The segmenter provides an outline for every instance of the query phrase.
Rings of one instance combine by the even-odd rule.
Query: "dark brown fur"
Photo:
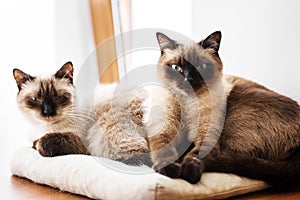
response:
[[[173,178],[180,177],[191,183],[195,183],[199,181],[204,170],[211,171],[233,173],[252,178],[264,180],[273,184],[300,183],[300,108],[298,103],[291,99],[270,90],[256,83],[237,77],[229,76],[224,78],[231,87],[225,88],[228,92],[227,97],[226,116],[223,129],[215,128],[215,132],[207,132],[212,124],[208,121],[212,119],[212,108],[219,106],[210,100],[218,97],[217,87],[209,87],[209,85],[219,84],[222,77],[222,63],[218,53],[221,37],[221,32],[215,32],[199,43],[185,45],[171,39],[161,33],[157,34],[158,39],[162,53],[158,65],[161,75],[167,86],[176,90],[180,93],[195,94],[198,98],[201,114],[200,121],[189,121],[188,115],[197,116],[192,109],[187,109],[184,116],[172,120],[176,121],[180,120],[184,124],[179,127],[177,122],[170,125],[179,133],[185,132],[180,138],[187,138],[193,142],[192,148],[188,150],[183,158],[174,163],[167,162],[162,153],[152,156],[155,171]],[[174,138],[174,133],[166,131],[159,135],[165,140],[149,141],[151,151],[157,144],[161,146],[166,145]],[[194,129],[189,128],[193,124],[200,124],[195,134],[192,133]],[[175,145],[180,146],[183,141],[178,141]],[[218,109],[222,112],[222,105]],[[190,135],[196,135],[192,139]],[[205,63],[205,68],[201,67]],[[174,67],[172,64],[179,65]],[[174,109],[178,109],[175,105]]]
[[[229,81],[233,82],[234,86],[228,97],[227,112],[224,128],[219,142],[217,146],[208,156],[203,159],[207,171],[215,171],[233,173],[256,179],[261,179],[276,185],[282,185],[299,183],[300,179],[299,173],[300,167],[300,154],[299,150],[300,140],[299,132],[300,128],[300,109],[298,103],[289,98],[274,92],[256,83],[237,77],[228,77]]]
[[[223,145],[232,147],[230,148],[237,152],[247,152],[248,155],[260,158],[274,160],[284,160],[289,158],[298,147],[300,143],[300,137],[299,132],[300,128],[299,123],[300,109],[297,102],[289,98],[274,92],[258,84],[236,77],[228,77],[229,81],[233,82],[234,86],[228,97],[227,110],[227,115],[222,135]]]
[[[43,156],[48,157],[58,156],[70,154],[88,154],[88,152],[84,145],[82,143],[80,139],[77,135],[73,133],[68,132],[66,133],[49,133],[40,138],[40,139],[35,141],[33,147],[35,149]]]

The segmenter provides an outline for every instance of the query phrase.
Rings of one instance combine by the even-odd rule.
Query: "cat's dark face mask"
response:
[[[194,60],[194,65],[190,63],[190,62],[183,58],[179,60],[181,61],[180,62],[176,63],[167,64],[165,77],[170,80],[175,80],[178,87],[185,90],[190,90],[191,88],[194,92],[198,90],[204,85],[206,80],[209,80],[213,78],[215,73],[215,67],[213,63],[207,60],[203,59],[196,62]]]
[[[185,43],[178,42],[173,40],[169,38],[165,35],[161,33],[157,33],[157,38],[160,46],[161,52],[161,56],[158,65],[160,69],[161,74],[164,79],[171,84],[176,84],[177,87],[186,91],[197,91],[203,87],[207,81],[214,79],[222,69],[222,63],[218,55],[219,43],[220,43],[221,33],[219,32],[215,32],[205,39],[198,43],[191,42]]]

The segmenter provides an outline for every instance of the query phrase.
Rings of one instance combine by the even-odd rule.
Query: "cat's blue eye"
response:
[[[37,98],[32,96],[31,98],[30,96],[30,100],[33,101],[37,101]]]
[[[181,67],[175,64],[171,64],[171,68],[176,71],[182,73],[183,71]]]

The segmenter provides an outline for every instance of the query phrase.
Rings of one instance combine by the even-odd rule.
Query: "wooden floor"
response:
[[[47,186],[39,185],[32,182],[26,179],[17,177],[15,176],[11,176],[5,188],[5,190],[3,190],[3,183],[1,186],[1,191],[0,193],[1,199],[12,200],[88,200],[89,198],[65,192],[60,191]]]
[[[1,188],[0,193],[1,199],[12,200],[85,200],[89,199],[89,198],[60,191],[49,187],[36,184],[26,179],[13,176],[7,176],[7,180],[3,180],[4,177],[1,177]],[[300,199],[300,186],[287,189],[270,189],[263,191],[258,192],[236,197],[230,198],[228,199],[241,200],[295,200]]]
[[[300,184],[299,186],[289,187],[291,188],[280,189],[276,188],[278,189],[273,188],[262,191],[244,195],[236,197],[235,197],[229,199],[238,200],[299,200],[300,198]]]

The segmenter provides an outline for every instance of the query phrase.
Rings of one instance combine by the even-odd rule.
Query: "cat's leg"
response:
[[[246,177],[265,181],[273,185],[284,186],[288,186],[292,184],[300,184],[300,160],[268,160],[250,156],[245,154],[226,149],[221,151],[211,151],[207,156],[202,159],[206,167],[205,171],[210,172],[216,172],[231,173]],[[299,155],[295,155],[295,157],[299,157]],[[298,154],[299,152],[295,153]]]
[[[299,147],[295,150],[294,151],[290,157],[287,159],[290,161],[300,161],[300,147]]]
[[[153,165],[153,169],[157,172],[172,178],[176,178],[180,177],[181,166],[177,161],[179,157],[178,153],[175,147],[180,142],[182,138],[180,134],[180,110],[178,106],[174,105],[165,108],[165,116],[162,117],[158,114],[154,113],[152,117],[151,124],[148,128],[148,140],[149,146],[151,153],[151,158]]]
[[[75,134],[70,132],[65,132],[67,133],[48,133],[39,139],[35,141],[34,140],[33,146],[42,156],[49,157],[64,155],[71,154],[88,154],[87,150],[81,141],[79,137]]]
[[[196,183],[200,181],[202,174],[205,169],[205,165],[203,162],[197,155],[193,154],[187,154],[189,155],[185,156],[181,164],[181,173],[180,177],[190,183]]]
[[[148,140],[151,153],[151,158],[153,165],[153,169],[157,172],[163,175],[173,178],[178,178],[180,175],[181,168],[179,163],[176,163],[177,157],[178,159],[177,152],[175,146],[171,143],[169,143],[160,136],[162,135],[158,135]]]
[[[212,151],[216,152],[220,152],[221,149],[219,137],[219,134],[211,134],[206,138],[202,137],[206,135],[205,133],[200,133],[194,142],[194,146],[184,157],[182,162],[181,163],[181,178],[191,183],[196,183],[200,181],[203,171],[204,173],[205,167],[206,169],[205,164],[202,160],[203,157],[208,154]]]

